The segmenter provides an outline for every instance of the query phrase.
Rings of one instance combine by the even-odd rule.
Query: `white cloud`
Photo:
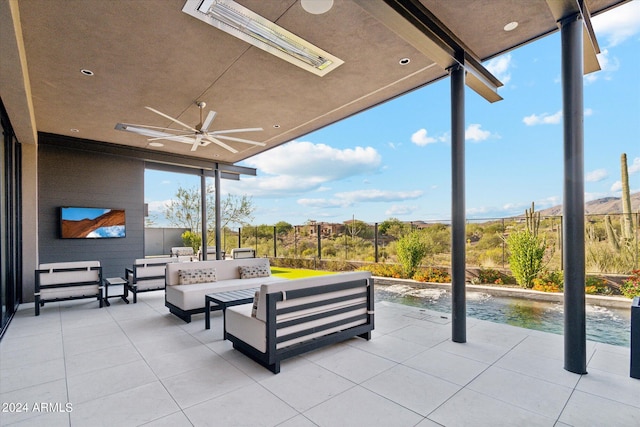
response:
[[[533,114],[529,116],[523,117],[523,122],[528,126],[532,126],[542,124],[559,124],[562,119],[562,110],[561,110],[553,114],[543,113],[540,115]]]
[[[622,189],[622,183],[621,181],[617,181],[613,183],[610,189],[610,191],[615,192],[621,191]]]
[[[634,174],[640,172],[640,157],[635,157],[637,158],[634,158],[632,163],[629,167],[628,165],[628,173],[630,174]]]
[[[378,190],[373,189],[367,190],[336,193],[333,198],[316,198],[318,199],[305,198],[299,199],[298,203],[304,206],[309,207],[323,208],[340,207],[344,208],[352,206],[356,203],[363,202],[390,202],[416,199],[422,196],[423,192],[419,190],[401,192],[396,191]]]
[[[477,142],[482,141],[488,139],[491,135],[491,131],[482,130],[480,124],[470,124],[467,128],[465,132],[465,140],[471,140]]]
[[[171,198],[166,200],[160,201],[151,201],[147,202],[149,212],[163,212],[165,208],[169,206],[172,202]]]
[[[592,116],[594,112],[593,111],[591,108],[586,108],[584,111],[584,116],[587,117]]]
[[[411,137],[411,141],[415,144],[419,146],[424,146],[433,143],[437,142],[437,139],[429,136],[428,137],[427,130],[423,128],[413,133]]]
[[[510,68],[512,59],[511,54],[506,54],[492,59],[486,64],[486,68],[505,85],[511,80]]]
[[[612,58],[610,57],[608,49],[603,49],[600,54],[597,55],[601,70],[599,72],[595,72],[588,74],[584,76],[584,80],[585,84],[590,84],[595,82],[600,78],[607,80],[612,80],[612,74],[620,68],[620,64],[618,59],[614,57]]]
[[[606,46],[611,47],[615,46],[632,37],[640,32],[640,1],[632,1],[592,18],[592,24],[597,38],[606,40]]]
[[[597,169],[595,170],[590,172],[586,174],[585,179],[588,182],[598,182],[603,180],[607,178],[608,174],[606,170],[604,169]]]
[[[247,159],[244,164],[257,169],[258,173],[257,177],[244,178],[239,181],[228,181],[224,183],[224,191],[261,197],[268,197],[280,194],[291,195],[321,189],[325,183],[363,174],[374,173],[379,169],[381,162],[381,155],[373,147],[359,147],[344,149],[337,149],[324,144],[294,141]]]
[[[390,217],[394,217],[412,214],[417,211],[417,206],[394,205],[385,211],[385,216]]]
[[[303,142],[294,141],[271,150],[266,151],[250,158],[245,161],[247,165],[257,168],[260,172],[270,175],[279,175],[299,177],[315,176],[320,180],[333,180],[376,170],[381,162],[381,155],[372,147],[359,147],[343,149],[337,149],[324,144],[316,144],[309,142]]]

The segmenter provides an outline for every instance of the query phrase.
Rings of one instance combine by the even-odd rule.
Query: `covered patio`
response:
[[[228,426],[239,425],[262,426],[502,426],[584,426],[588,425],[631,426],[640,423],[640,382],[629,377],[629,348],[587,342],[588,375],[576,375],[562,369],[563,336],[468,318],[468,343],[460,344],[450,341],[451,316],[387,302],[376,303],[376,327],[371,341],[354,339],[283,362],[281,374],[275,375],[233,349],[229,341],[222,341],[222,319],[219,313],[213,315],[211,329],[206,331],[202,314],[188,325],[166,312],[163,291],[142,294],[136,306],[119,301],[99,310],[95,301],[47,304],[40,317],[33,317],[33,304],[22,304],[0,346],[1,374],[0,401],[28,405],[29,413],[0,413],[1,425],[94,426]],[[33,407],[39,403],[58,406],[47,409]]]

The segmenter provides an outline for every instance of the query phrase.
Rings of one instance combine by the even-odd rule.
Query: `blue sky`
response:
[[[253,224],[273,224],[281,220],[296,225],[310,220],[340,222],[354,218],[372,223],[395,217],[405,221],[450,219],[451,206],[450,81],[446,79],[239,163],[258,169],[257,177],[242,177],[240,182],[222,180],[221,194],[250,195],[255,208]],[[501,218],[520,214],[534,202],[541,209],[561,204],[563,188],[563,159],[560,36],[558,32],[484,64],[505,84],[499,91],[504,100],[491,104],[466,88],[466,209],[468,218]],[[634,1],[592,19],[602,52],[599,56],[601,71],[584,77],[584,141],[585,197],[587,201],[609,196],[620,197],[620,155],[627,154],[631,192],[640,191],[640,84],[637,76],[640,65],[640,0]],[[159,225],[163,225],[162,206],[175,195],[177,187],[199,187],[199,178],[147,170],[145,198]]]

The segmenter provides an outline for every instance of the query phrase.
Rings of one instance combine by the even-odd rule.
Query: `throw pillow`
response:
[[[245,279],[263,277],[270,277],[270,269],[264,265],[259,266],[239,266],[240,279]]]
[[[202,283],[215,282],[216,280],[216,268],[201,268],[203,269],[178,270],[179,278],[179,285],[185,285]]]
[[[258,304],[259,300],[260,291],[256,291],[254,297],[251,315],[252,317],[256,317],[257,313]]]

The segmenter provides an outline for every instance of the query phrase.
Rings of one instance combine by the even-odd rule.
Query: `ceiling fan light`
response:
[[[231,0],[187,0],[183,8],[183,12],[195,17],[223,31],[317,75],[323,76],[345,62],[261,16]]]

